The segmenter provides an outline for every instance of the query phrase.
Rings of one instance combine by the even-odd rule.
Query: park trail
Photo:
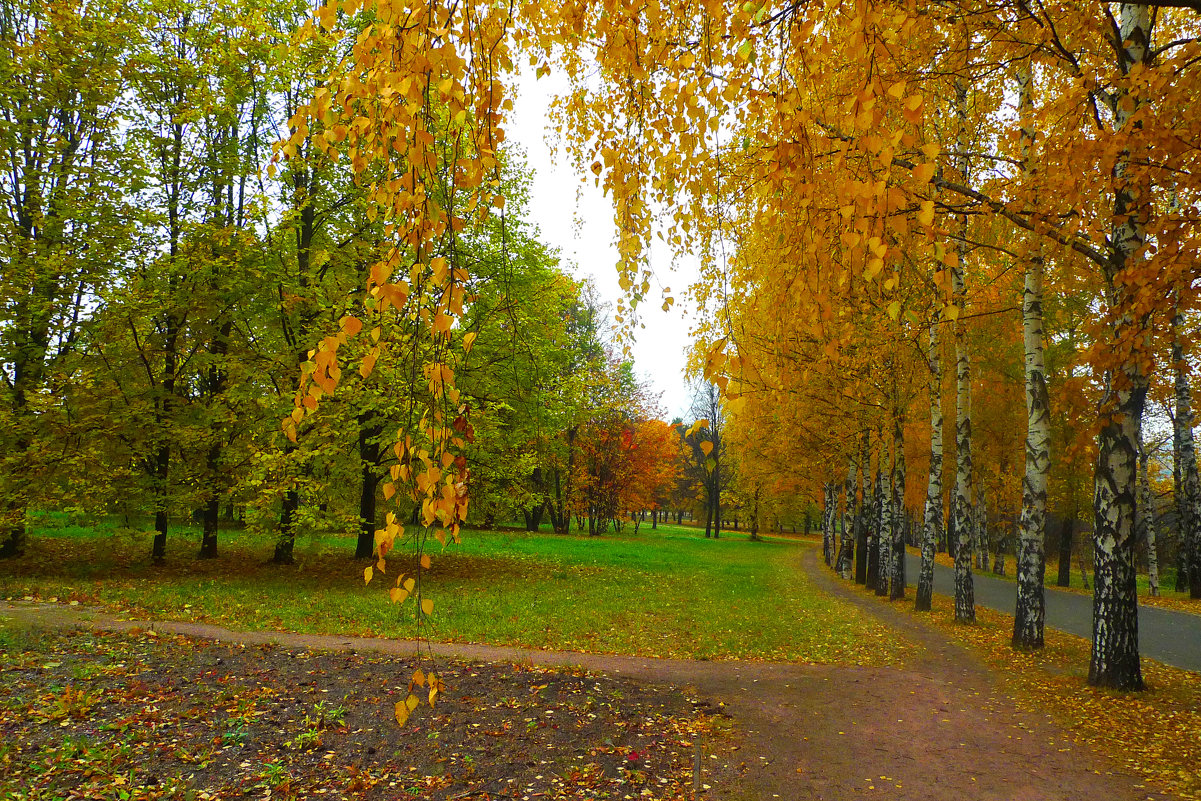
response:
[[[702,761],[717,783],[699,797],[735,801],[781,798],[790,801],[833,801],[874,798],[943,801],[1138,801],[1167,798],[1074,741],[1045,716],[1018,711],[1013,700],[1000,691],[995,676],[967,651],[901,611],[854,592],[818,565],[816,548],[804,548],[800,565],[820,589],[856,605],[899,631],[916,647],[904,656],[905,668],[677,660],[447,643],[418,643],[383,639],[234,631],[206,624],[127,620],[78,606],[0,603],[0,614],[40,625],[121,630],[144,628],[207,639],[252,644],[275,643],[286,647],[373,652],[412,656],[418,648],[435,660],[457,659],[571,666],[651,683],[684,688],[729,717],[735,736],[702,743]]]

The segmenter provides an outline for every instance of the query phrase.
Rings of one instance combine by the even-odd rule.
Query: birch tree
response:
[[[1031,238],[1025,268],[1022,309],[1027,418],[1025,453],[1025,474],[1022,486],[1022,504],[1016,574],[1018,583],[1013,638],[1014,647],[1032,649],[1043,646],[1045,549],[1047,479],[1050,463],[1050,413],[1043,354],[1043,261],[1040,241]],[[1028,180],[1035,175],[1034,78],[1031,65],[1028,59],[1018,63],[1016,76],[1023,171]]]
[[[930,457],[925,505],[920,567],[915,604],[916,611],[929,611],[932,605],[935,551],[942,535],[944,511],[943,502],[943,430],[941,353],[937,318],[930,325],[927,361],[929,371],[928,390],[930,405],[931,434]]]

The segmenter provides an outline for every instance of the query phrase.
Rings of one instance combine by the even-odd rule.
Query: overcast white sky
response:
[[[590,172],[587,180],[573,170],[562,148],[556,154],[547,143],[549,104],[555,90],[564,88],[552,75],[536,81],[527,71],[522,75],[507,131],[508,138],[526,150],[528,165],[534,173],[530,206],[530,220],[540,228],[542,241],[560,249],[565,268],[579,278],[591,275],[604,298],[613,306],[620,293],[617,281],[612,205],[599,188],[595,188]],[[657,252],[651,254],[656,279],[650,298],[638,308],[640,321],[645,327],[637,330],[633,353],[636,372],[655,393],[661,393],[662,412],[668,421],[676,416],[685,417],[690,402],[683,372],[690,343],[688,320],[682,308],[682,293],[695,277],[695,269],[686,264],[672,273],[669,257]],[[662,312],[658,287],[671,286],[677,303],[671,312]]]

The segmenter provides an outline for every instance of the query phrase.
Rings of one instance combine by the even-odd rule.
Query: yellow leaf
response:
[[[434,608],[434,604],[433,600],[428,598],[422,600],[422,610],[427,616],[432,614]]]
[[[924,226],[928,227],[933,224],[934,216],[934,203],[931,199],[921,202],[919,211],[917,215],[918,222]]]
[[[427,554],[422,554],[420,560],[420,564],[423,569],[430,569],[431,565],[431,557]]]
[[[712,452],[714,446],[712,442],[707,440],[699,442],[699,446],[704,455],[707,456]]]
[[[477,332],[472,331],[465,334],[463,338],[463,346],[465,354],[470,352],[477,337]]]
[[[406,701],[399,701],[395,703],[394,712],[398,725],[403,727],[407,721],[411,712],[411,708],[407,705]]]
[[[365,584],[371,582],[373,575],[373,569],[371,566],[367,566],[364,570],[363,573]]]
[[[944,313],[947,318],[952,321],[956,321],[960,315],[960,311],[958,307],[954,305],[947,305],[944,310]]]
[[[412,676],[412,682],[418,686],[424,686],[426,681],[425,676],[422,670],[419,668],[415,670]]]
[[[374,366],[376,362],[376,356],[374,353],[370,353],[364,357],[359,369],[360,375],[365,379],[369,377],[373,371]]]
[[[888,90],[887,94],[893,99],[900,99],[904,94],[906,86],[906,82],[902,80],[893,84]]]
[[[897,320],[901,309],[901,303],[895,300],[890,303],[887,309],[888,314],[893,320]]]
[[[864,280],[874,280],[877,275],[882,271],[884,264],[882,259],[878,258],[873,258],[868,263],[864,275]]]
[[[402,596],[403,591],[396,587],[394,587],[389,589],[389,596],[392,603],[397,603],[404,599]]]
[[[396,489],[394,484],[390,482],[383,484],[383,492],[385,500],[389,500],[395,493]]]
[[[593,162],[590,166],[591,171],[598,176],[601,174],[603,168],[601,162],[598,160]]]
[[[412,578],[408,578],[404,583],[404,588],[408,593],[412,593],[415,586],[415,580]]]
[[[934,175],[936,170],[936,165],[931,162],[915,165],[913,172],[915,179],[921,183],[928,183]]]

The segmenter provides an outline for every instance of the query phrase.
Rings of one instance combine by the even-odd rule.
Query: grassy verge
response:
[[[362,563],[349,558],[354,543],[345,538],[306,538],[298,542],[296,566],[268,565],[269,543],[240,532],[223,533],[220,559],[196,560],[197,535],[186,532],[172,539],[166,566],[149,565],[147,535],[82,528],[33,538],[25,558],[0,565],[0,597],[34,597],[97,603],[137,615],[214,623],[237,628],[410,637],[595,652],[706,659],[745,659],[881,665],[898,662],[908,646],[898,636],[849,604],[825,596],[809,585],[798,565],[803,546],[782,539],[751,543],[743,537],[708,540],[691,528],[664,526],[632,536],[587,537],[517,532],[466,532],[463,544],[434,557],[432,568],[423,574],[424,594],[436,602],[434,613],[419,633],[413,601],[392,606],[385,595],[398,569],[413,573],[413,557],[390,559],[386,578],[364,587]]]

